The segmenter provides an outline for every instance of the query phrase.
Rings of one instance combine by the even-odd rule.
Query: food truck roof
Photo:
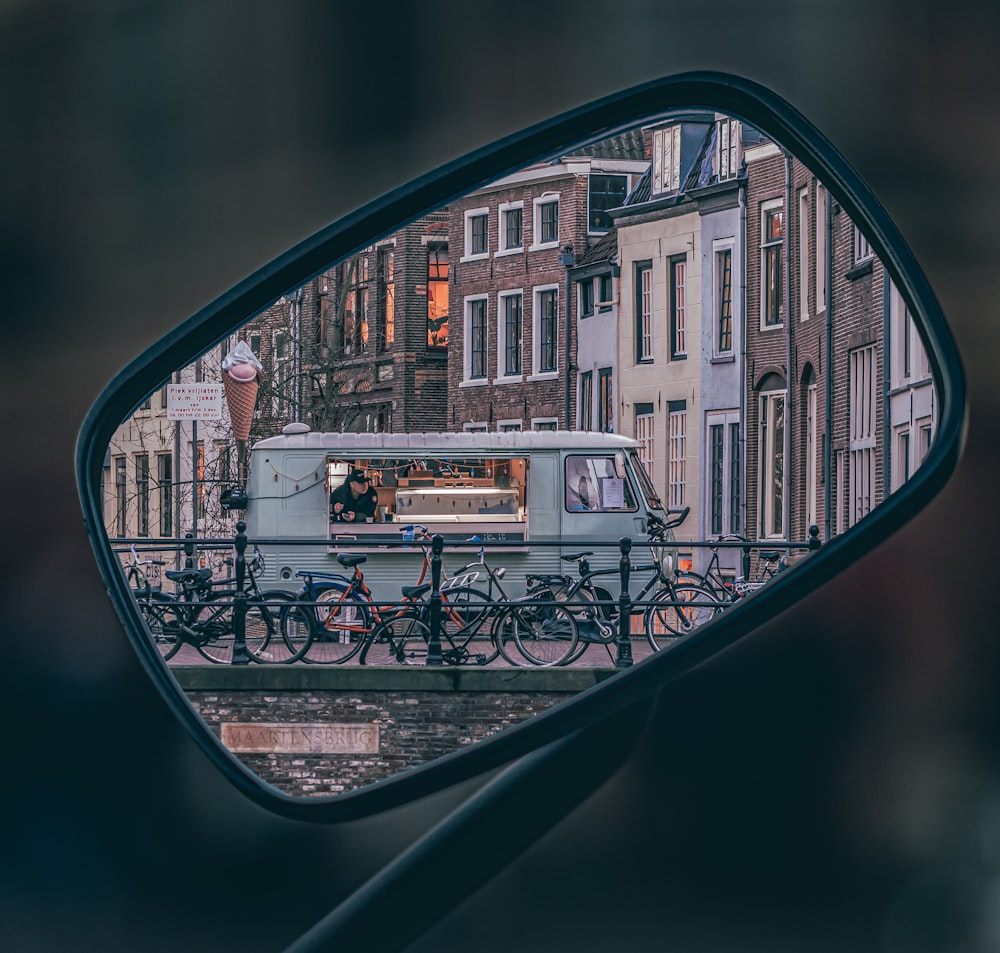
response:
[[[331,433],[313,432],[303,425],[287,426],[282,435],[264,439],[254,444],[254,449],[305,449],[339,451],[408,453],[441,452],[492,452],[538,450],[613,450],[640,446],[635,439],[617,434],[583,431],[446,432],[428,433]]]

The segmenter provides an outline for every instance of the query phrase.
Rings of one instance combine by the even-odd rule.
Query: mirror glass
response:
[[[102,487],[106,530],[158,651],[209,726],[249,769],[292,795],[331,795],[372,783],[493,735],[687,637],[721,612],[735,612],[774,576],[865,517],[916,472],[935,438],[935,381],[907,305],[865,236],[808,167],[765,134],[730,115],[693,110],[673,112],[518,170],[406,225],[292,289],[166,379],[120,424],[107,450]],[[440,536],[439,601],[432,538]]]

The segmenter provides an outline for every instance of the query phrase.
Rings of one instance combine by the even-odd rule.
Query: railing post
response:
[[[742,577],[744,581],[749,581],[751,572],[751,546],[748,542],[742,545]]]
[[[815,551],[821,548],[822,544],[819,535],[819,530],[818,526],[814,524],[809,527],[808,551],[811,552]]]
[[[442,603],[440,589],[442,566],[441,554],[443,550],[444,540],[443,535],[437,534],[432,538],[431,581],[432,587],[430,597],[430,628],[426,666],[439,666],[443,664],[443,660],[441,652],[441,607]]]
[[[622,537],[619,542],[621,556],[619,565],[620,575],[620,585],[617,653],[615,664],[616,668],[630,667],[633,663],[633,659],[631,643],[631,628],[632,602],[629,590],[631,566],[630,553],[632,542],[629,537]]]
[[[246,598],[244,587],[246,572],[245,550],[247,546],[246,523],[241,520],[236,523],[235,547],[236,551],[235,566],[235,592],[233,614],[234,640],[233,655],[230,664],[237,665],[247,665],[250,661],[246,646],[245,636]]]

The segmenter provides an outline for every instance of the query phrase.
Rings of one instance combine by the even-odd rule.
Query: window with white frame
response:
[[[733,336],[733,285],[732,268],[733,248],[729,247],[716,247],[715,255],[715,352],[717,356],[731,355],[734,349]]]
[[[930,363],[915,324],[896,286],[892,284],[890,288],[889,352],[890,356],[890,385],[893,389],[916,382],[929,380],[931,376]]]
[[[478,208],[465,211],[464,220],[465,231],[464,240],[465,252],[463,260],[467,260],[486,257],[489,251],[488,226],[489,208]]]
[[[522,370],[522,331],[523,297],[521,290],[500,293],[498,297],[498,380],[509,379],[521,380]]]
[[[487,374],[487,312],[488,300],[486,296],[478,296],[465,299],[465,318],[464,377],[466,382],[485,382]]]
[[[157,475],[159,522],[159,536],[164,537],[173,536],[173,458],[171,453],[157,454]]]
[[[846,451],[841,450],[836,452],[835,466],[836,478],[834,533],[838,534],[843,533],[847,527],[846,511],[847,507],[846,478],[846,463],[847,455]]]
[[[809,316],[808,304],[809,292],[809,276],[811,260],[809,255],[810,227],[809,190],[805,187],[798,192],[798,215],[797,230],[798,252],[798,290],[799,314],[800,320],[806,320]]]
[[[593,316],[595,309],[595,282],[593,278],[587,278],[577,283],[578,291],[578,313],[580,318],[583,319]]]
[[[676,507],[685,505],[686,487],[686,462],[687,414],[685,401],[668,401],[667,492],[668,506]]]
[[[628,185],[628,176],[623,174],[592,173],[589,177],[589,201],[588,230],[592,232],[606,232],[610,227],[611,221],[607,213],[609,209],[622,207],[626,197]]]
[[[116,456],[114,460],[115,482],[115,535],[122,537],[127,536],[127,460],[125,456]]]
[[[716,165],[719,181],[726,181],[737,177],[742,159],[741,153],[742,129],[740,120],[727,116],[721,116],[717,122],[717,128]]]
[[[638,454],[639,458],[651,480],[656,480],[654,469],[655,453],[654,435],[655,427],[654,405],[650,403],[636,403],[635,408],[635,438],[639,443]]]
[[[488,426],[486,421],[472,421],[463,423],[463,432],[488,432]]]
[[[447,245],[436,243],[432,246],[428,246],[428,261],[426,290],[427,298],[427,347],[435,349],[440,348],[447,348],[449,329],[449,250]]]
[[[635,262],[635,291],[636,301],[635,305],[636,323],[636,361],[640,363],[653,361],[653,317],[652,294],[652,268],[651,261]]]
[[[654,195],[678,191],[680,186],[681,152],[681,125],[675,125],[653,131],[653,165],[651,189]]]
[[[278,330],[273,332],[272,339],[272,362],[273,388],[272,409],[275,416],[282,415],[290,398],[292,372],[291,337],[287,330]]]
[[[598,276],[596,283],[597,287],[597,298],[596,307],[598,313],[606,313],[610,311],[614,304],[614,295],[613,276],[611,273]]]
[[[687,262],[686,256],[676,256],[671,258],[668,265],[669,271],[670,305],[670,347],[672,360],[681,360],[686,358],[687,354],[686,290]]]
[[[739,533],[741,524],[741,488],[739,440],[740,433],[739,414],[735,411],[710,413],[706,417],[707,449],[707,464],[706,485],[708,489],[708,530],[711,535]]]
[[[558,341],[558,301],[559,285],[553,285],[533,289],[533,373],[536,375],[557,374]]]
[[[547,193],[533,201],[533,242],[531,249],[536,249],[550,247],[557,247],[559,242],[559,193]]]
[[[613,367],[598,368],[598,431],[610,433],[614,431],[614,401],[613,378]]]
[[[778,199],[761,206],[761,329],[782,326],[784,322],[783,269],[784,217],[783,202]]]
[[[531,429],[534,431],[556,431],[558,424],[558,418],[554,417],[541,417],[539,418],[532,418],[531,423]]]
[[[818,475],[818,432],[817,409],[818,388],[814,380],[807,385],[806,394],[806,439],[805,443],[806,463],[806,484],[805,515],[806,529],[817,523]]]
[[[150,481],[149,458],[148,453],[137,453],[134,459],[137,507],[137,515],[136,536],[145,537],[149,535],[150,493]]]
[[[523,202],[517,202],[500,204],[498,210],[498,242],[499,254],[523,251]]]
[[[827,275],[829,262],[828,253],[827,228],[827,191],[822,184],[816,182],[815,191],[816,206],[815,211],[815,232],[816,244],[815,265],[816,313],[820,314],[825,311],[827,304]]]
[[[891,464],[891,488],[893,492],[901,488],[911,476],[911,432],[908,423],[902,426],[893,428]]]
[[[497,432],[520,432],[523,428],[521,419],[505,419],[497,421]]]
[[[853,259],[856,264],[864,262],[873,258],[873,251],[867,238],[857,225],[853,225]]]
[[[593,371],[589,370],[580,374],[579,391],[579,401],[578,428],[583,431],[593,431]]]
[[[784,388],[762,391],[759,395],[759,424],[758,442],[760,469],[759,503],[760,525],[760,535],[764,538],[781,538],[784,532],[785,433],[785,418],[786,392]]]
[[[875,461],[877,409],[876,346],[872,345],[853,350],[849,354],[849,476],[850,510],[848,516],[848,525],[853,525],[870,512],[875,504]]]

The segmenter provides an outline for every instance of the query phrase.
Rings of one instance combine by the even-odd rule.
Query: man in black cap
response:
[[[348,475],[343,484],[334,490],[330,496],[332,520],[352,522],[357,520],[362,521],[366,518],[374,518],[378,499],[376,491],[370,485],[367,473],[363,470],[355,468]]]

